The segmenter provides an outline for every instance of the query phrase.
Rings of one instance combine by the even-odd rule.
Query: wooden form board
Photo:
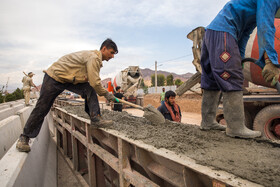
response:
[[[66,158],[67,156],[72,164],[71,168],[77,173],[81,173],[88,186],[120,186],[122,187],[131,185],[136,186],[210,186],[216,187],[231,186],[261,186],[251,182],[240,178],[224,171],[219,171],[209,167],[196,164],[194,160],[184,155],[179,155],[169,150],[163,149],[158,149],[141,141],[131,139],[117,131],[108,129],[96,128],[89,127],[90,121],[68,113],[63,109],[55,107],[53,117],[57,131],[57,143]],[[65,136],[71,137],[71,139],[67,138]]]

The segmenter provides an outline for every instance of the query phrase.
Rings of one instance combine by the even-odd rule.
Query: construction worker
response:
[[[28,106],[29,106],[30,96],[31,87],[34,87],[39,91],[35,84],[33,82],[32,78],[35,74],[33,72],[29,72],[27,76],[26,73],[22,80],[23,86],[23,92],[25,100],[25,105]]]
[[[123,105],[121,104],[123,103],[117,103],[119,102],[115,101],[114,102],[113,110],[116,111],[122,112]],[[124,98],[124,96],[121,92],[121,88],[122,87],[118,86],[116,88],[116,93],[113,95],[117,98],[122,99]]]
[[[181,111],[179,105],[175,103],[176,93],[171,90],[170,90],[165,93],[165,99],[164,104],[163,104],[157,108],[161,112],[165,119],[167,119],[171,121],[181,122]]]
[[[274,21],[275,15],[280,6],[280,0],[230,0],[207,27],[203,41],[201,57],[202,74],[201,81],[201,87],[204,89],[202,103],[202,115],[201,130],[226,130],[226,134],[231,137],[250,138],[260,137],[262,132],[249,130],[245,125],[242,85],[243,85],[243,77],[241,61],[245,54],[245,48],[250,35],[257,25],[258,35],[259,56],[258,63],[263,69],[263,76],[265,80],[273,85],[279,78],[279,72],[277,66],[279,66],[277,54],[274,48],[274,38],[275,32]],[[221,90],[223,97],[223,103],[224,117],[227,123],[227,127],[222,126],[215,121],[216,112],[219,100]]]
[[[162,93],[160,95],[160,99],[161,105],[163,105],[165,101],[165,88],[162,88]]]
[[[100,68],[103,66],[102,61],[108,61],[118,53],[117,45],[109,38],[102,43],[100,50],[88,50],[71,53],[64,56],[54,63],[46,70],[41,90],[40,96],[35,107],[26,123],[22,134],[21,134],[16,146],[19,151],[26,152],[30,152],[29,138],[34,138],[39,134],[44,118],[49,111],[56,97],[66,89],[82,96],[85,100],[85,111],[89,114],[91,121],[91,126],[96,126],[109,125],[114,122],[111,120],[105,120],[101,118],[99,104],[97,94],[104,97],[110,101],[116,100],[112,93],[110,93],[102,86],[100,76],[99,77]]]

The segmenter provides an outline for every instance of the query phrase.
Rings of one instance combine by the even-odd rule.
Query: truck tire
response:
[[[262,137],[268,139],[276,140],[280,140],[280,104],[273,104],[275,105],[270,105],[265,107],[258,112],[254,120],[253,129],[262,132]]]
[[[253,122],[251,114],[245,109],[244,111],[245,117],[245,126],[250,129],[253,129]],[[227,125],[226,121],[225,121],[223,112],[222,110],[218,110],[216,117],[216,121],[219,123],[223,125]]]

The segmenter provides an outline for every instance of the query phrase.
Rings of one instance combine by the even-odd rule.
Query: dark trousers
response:
[[[89,114],[90,118],[95,116],[100,115],[100,109],[98,99],[95,90],[91,87],[89,83],[81,83],[76,85],[69,83],[62,83],[58,82],[46,74],[45,74],[43,82],[41,89],[39,98],[34,109],[33,110],[26,123],[23,131],[23,135],[27,136],[30,138],[34,138],[39,134],[44,118],[48,113],[56,97],[62,92],[66,89],[82,96],[85,100],[85,111]]]
[[[219,31],[215,31],[208,29],[205,34],[202,47],[201,54],[201,65],[202,69],[201,84],[201,88],[208,90],[221,90],[222,92],[237,91],[242,91],[243,81],[243,75],[241,61],[241,57],[239,49],[238,44],[235,39],[231,34],[227,33],[223,32]],[[220,56],[226,50],[231,56],[228,61],[222,61]]]

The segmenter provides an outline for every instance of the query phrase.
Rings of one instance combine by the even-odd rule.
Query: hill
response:
[[[158,73],[156,74],[163,74],[165,77],[171,74],[173,75],[174,79],[174,80],[178,79],[182,79],[180,80],[185,81],[190,78],[193,74],[194,73],[186,73],[181,75],[171,72],[169,72],[160,70],[156,72]],[[140,68],[142,75],[144,80],[151,80],[151,74],[152,76],[155,72],[155,71],[148,68],[142,69]]]
[[[163,74],[165,77],[171,74],[173,75],[174,80],[179,79],[181,79],[183,82],[189,79],[193,74],[194,73],[188,73],[190,72],[181,75],[171,72],[159,70],[159,71],[156,72],[159,74]],[[151,74],[152,76],[155,72],[155,71],[148,68],[142,69],[140,68],[141,73],[143,78],[146,85],[150,86],[151,84]],[[110,81],[110,78],[106,78],[101,81],[102,83],[102,85],[106,85],[107,82]]]

